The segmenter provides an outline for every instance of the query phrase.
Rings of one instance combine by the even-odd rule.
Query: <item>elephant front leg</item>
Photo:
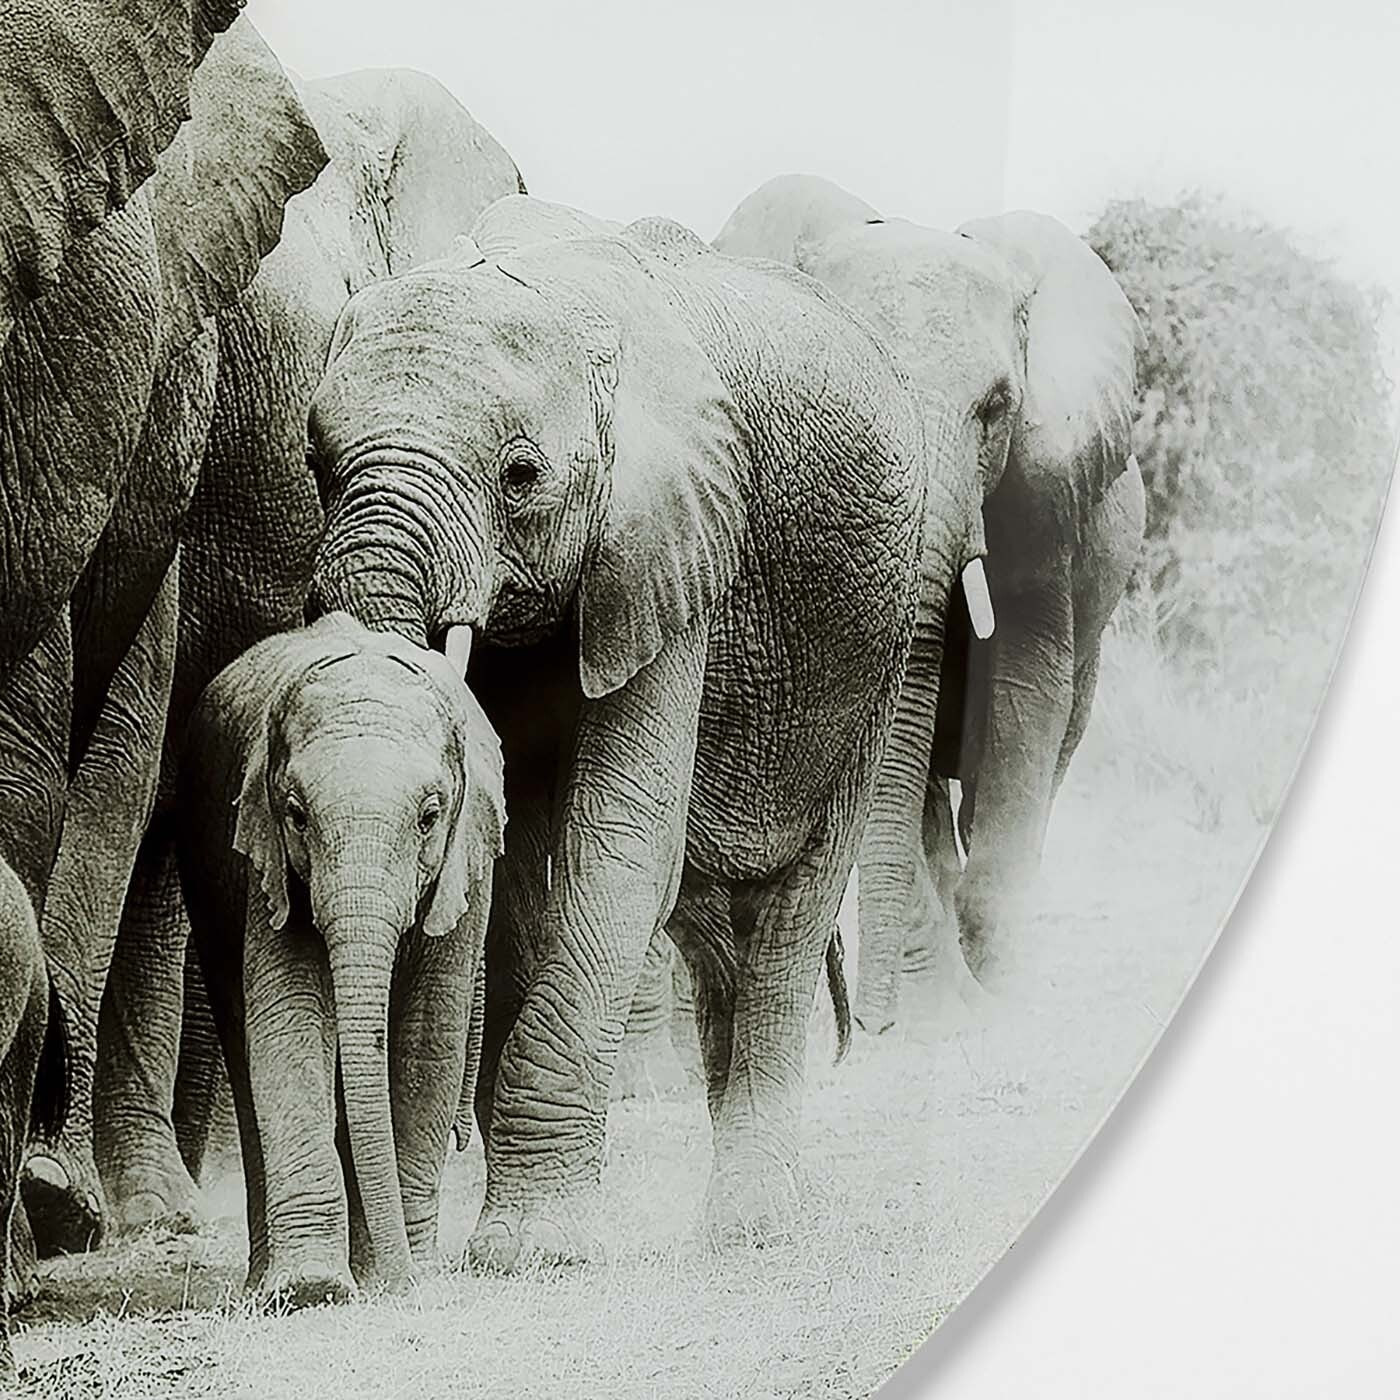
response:
[[[162,813],[151,824],[142,843],[121,920],[98,1025],[99,1060],[94,1078],[94,1138],[98,1162],[117,1225],[135,1229],[156,1221],[187,1229],[195,1208],[196,1189],[179,1150],[173,1116],[184,994],[184,970],[190,934],[173,857],[173,816]]]
[[[396,970],[390,1025],[391,1106],[397,1162],[409,1246],[415,1265],[428,1264],[436,1253],[440,1180],[450,1132],[461,1099],[476,967],[482,954],[490,893],[489,880],[469,894],[468,912],[453,934],[434,940],[416,934]]]
[[[976,809],[967,864],[954,898],[962,944],[969,965],[984,985],[994,981],[1011,963],[1010,935],[1038,867],[1061,753],[1070,722],[1073,700],[1073,632],[1069,588],[1066,580],[1053,580],[1036,590],[999,602],[989,682],[985,740],[976,783]]]
[[[123,1220],[127,1164],[148,1153],[138,1139],[145,1119],[122,1121],[116,1139],[99,1144],[99,1157],[109,1150],[111,1170],[102,1182],[94,1155],[94,1132],[101,1139],[111,1120],[94,1111],[94,1083],[97,1075],[100,1013],[137,852],[154,800],[172,674],[178,594],[177,569],[172,567],[134,641],[117,669],[90,740],[71,783],[63,834],[43,913],[43,939],[51,960],[69,1035],[70,1111],[60,1138],[32,1146],[25,1174],[24,1193],[40,1254],[88,1249],[100,1241],[106,1221],[103,1184],[116,1188],[118,1220]],[[187,1177],[157,1213],[184,1211],[193,1203]],[[107,1085],[98,1096],[106,1108]]]
[[[470,1248],[472,1261],[483,1267],[513,1270],[535,1257],[564,1263],[589,1259],[598,1251],[590,1229],[600,1180],[611,1073],[649,941],[673,903],[680,877],[705,655],[705,628],[699,624],[670,644],[623,688],[582,707],[561,801],[545,925],[544,951],[500,1060],[486,1150],[488,1190]]]

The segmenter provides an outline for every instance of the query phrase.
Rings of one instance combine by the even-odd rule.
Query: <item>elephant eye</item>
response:
[[[522,504],[528,499],[544,473],[545,464],[539,453],[530,444],[518,443],[509,448],[501,464],[501,480],[502,490],[508,504],[517,505]]]
[[[289,797],[286,803],[286,817],[293,829],[299,833],[304,833],[308,825],[308,812],[299,798]]]
[[[1009,407],[1009,394],[1005,385],[998,385],[980,402],[976,410],[977,415],[984,427],[990,428],[1005,414]]]
[[[431,833],[441,816],[441,805],[438,799],[432,797],[421,808],[418,819],[418,827],[421,833],[426,836]]]

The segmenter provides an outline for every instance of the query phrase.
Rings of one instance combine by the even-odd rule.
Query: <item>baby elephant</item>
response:
[[[496,735],[449,659],[394,636],[371,633],[345,614],[330,614],[304,630],[276,635],[249,649],[210,683],[191,718],[181,769],[179,864],[182,884],[235,1095],[247,1187],[250,1289],[282,1295],[295,1304],[343,1298],[359,1283],[401,1284],[434,1249],[440,1172],[462,1089],[475,979],[482,958],[493,862],[501,849],[504,819],[501,756]]]

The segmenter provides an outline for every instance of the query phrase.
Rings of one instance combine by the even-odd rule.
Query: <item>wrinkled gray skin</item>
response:
[[[652,932],[664,923],[693,973],[716,1141],[707,1215],[716,1236],[778,1229],[799,1203],[796,1172],[806,1025],[909,647],[925,485],[919,415],[886,351],[818,284],[787,269],[722,258],[673,222],[648,219],[612,234],[575,211],[516,197],[483,214],[472,250],[357,294],[343,314],[310,425],[329,518],[307,610],[348,609],[370,626],[424,642],[459,624],[476,631],[468,678],[503,741],[509,821],[488,937],[488,1009],[478,1114],[486,1136],[487,1188],[470,1255],[488,1268],[589,1257],[612,1065]],[[971,531],[966,497],[939,482],[926,566],[946,591]]]
[[[178,863],[195,942],[230,1071],[242,1142],[250,1238],[249,1287],[308,1304],[346,1296],[356,1283],[401,1284],[435,1249],[438,1180],[463,1086],[473,985],[483,950],[494,860],[501,850],[503,807],[500,747],[484,714],[446,658],[396,637],[368,632],[344,614],[329,614],[310,628],[265,639],[224,670],[205,692],[191,718],[179,792]]]
[[[40,1],[7,16],[0,38],[0,230],[0,595],[0,860],[18,879],[40,930],[68,1033],[72,1082],[68,1165],[48,1155],[23,1187],[40,1235],[97,1189],[88,1133],[98,1002],[120,903],[152,794],[174,647],[179,527],[194,484],[214,393],[216,313],[244,291],[280,230],[284,201],[313,180],[325,156],[288,79],[252,29],[231,22],[237,7],[217,0],[181,6],[150,0],[78,6]],[[2,1116],[20,1126],[27,1110],[7,1102]]]
[[[953,428],[933,441],[932,472],[949,475],[946,457],[977,461],[985,523],[987,585],[996,620],[990,640],[975,637],[960,583],[947,614],[946,635],[924,599],[918,634],[860,857],[861,962],[855,1016],[868,1030],[884,1030],[895,1018],[901,946],[910,966],[934,969],[951,996],[976,995],[967,967],[988,979],[1005,956],[1019,903],[1038,861],[1051,803],[1088,719],[1096,682],[1101,635],[1136,563],[1144,524],[1143,486],[1129,446],[1137,320],[1110,272],[1085,244],[1052,218],[1024,212],[970,222],[953,235],[881,216],[854,196],[815,176],[789,176],[768,182],[739,206],[715,242],[723,251],[780,258],[816,276],[876,327],[900,358],[926,405]],[[962,783],[961,832],[969,860],[960,874],[949,799],[949,778]]]
[[[289,202],[280,240],[240,299],[216,318],[207,432],[181,544],[177,655],[161,651],[160,685],[133,686],[134,696],[169,693],[167,740],[152,821],[141,840],[124,908],[114,901],[89,915],[89,948],[106,946],[113,968],[103,987],[106,961],[90,952],[83,997],[94,1021],[89,1045],[101,1040],[95,1096],[85,1084],[76,1136],[84,1144],[92,1132],[103,1189],[92,1171],[71,1173],[86,1189],[69,1189],[62,1246],[79,1249],[109,1224],[133,1228],[157,1219],[176,1223],[193,1208],[194,1187],[178,1146],[172,1106],[184,1001],[181,974],[188,934],[174,867],[171,801],[177,768],[176,749],[198,694],[221,668],[258,640],[298,624],[323,515],[305,459],[305,420],[338,313],[353,290],[446,250],[490,201],[519,188],[519,174],[509,156],[434,79],[406,70],[373,70],[307,83],[297,89],[331,159],[312,187]],[[208,1013],[198,994],[186,1021],[183,1147],[197,1173],[222,1067]],[[128,864],[142,825],[128,812],[120,844]],[[119,816],[104,788],[93,819]],[[176,620],[162,612],[163,636],[174,643]],[[143,758],[148,808],[155,769]]]

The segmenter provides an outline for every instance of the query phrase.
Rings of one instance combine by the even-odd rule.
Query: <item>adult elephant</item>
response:
[[[970,988],[966,963],[985,978],[1006,954],[1006,932],[1038,861],[1051,803],[1088,719],[1096,684],[1101,637],[1141,548],[1144,488],[1129,446],[1138,322],[1114,277],[1085,243],[1049,216],[1025,212],[971,221],[952,234],[881,216],[857,197],[816,176],[789,176],[771,180],[740,204],[715,242],[725,252],[776,257],[818,277],[883,333],[925,398],[954,405],[956,429],[939,443],[930,470],[948,475],[947,456],[975,464],[985,523],[987,603],[955,595],[940,656],[930,647],[912,660],[860,857],[861,952],[856,1015],[868,1030],[882,1030],[894,1021],[902,946],[914,964],[934,964],[949,990]],[[968,857],[960,876],[949,796],[949,778],[961,781],[960,829]],[[937,885],[955,906],[956,922],[944,918]]]
[[[178,586],[177,541],[199,465],[214,396],[217,312],[243,292],[280,232],[285,200],[314,180],[326,156],[289,80],[233,3],[29,2],[7,8],[0,34],[0,343],[0,568],[5,604],[0,620],[0,857],[16,872],[41,925],[43,943],[69,1034],[71,1098],[66,1141],[79,1145],[72,1169],[43,1167],[25,1182],[39,1240],[95,1180],[87,1140],[100,986],[139,834],[149,813],[173,657]]]
[[[488,1008],[478,1112],[486,1137],[487,1193],[469,1251],[485,1267],[589,1257],[611,1069],[650,938],[663,921],[693,969],[716,1141],[706,1216],[716,1235],[778,1226],[793,1206],[806,1025],[910,644],[925,490],[941,502],[925,566],[945,595],[969,540],[968,496],[922,473],[922,421],[899,373],[867,328],[808,277],[720,256],[673,222],[647,219],[612,234],[575,211],[516,198],[493,205],[473,231],[478,247],[353,297],[343,316],[311,417],[311,443],[327,493],[328,522],[307,609],[342,609],[421,643],[473,630],[468,678],[503,741],[508,821],[488,937]]]
[[[188,1018],[182,978],[188,932],[174,866],[176,755],[194,704],[212,678],[253,644],[298,624],[324,517],[306,460],[306,425],[311,397],[323,371],[336,319],[351,293],[444,253],[490,203],[523,187],[512,158],[440,83],[420,72],[370,69],[298,85],[299,93],[331,158],[313,186],[288,203],[282,237],[243,296],[217,319],[218,372],[210,432],[182,543],[178,643],[158,801],[138,856],[102,1009],[95,1131],[97,1159],[111,1216],[120,1227],[177,1219],[190,1209],[223,1069],[197,977],[191,977]],[[186,1046],[178,1096],[175,1084],[182,1026]]]

